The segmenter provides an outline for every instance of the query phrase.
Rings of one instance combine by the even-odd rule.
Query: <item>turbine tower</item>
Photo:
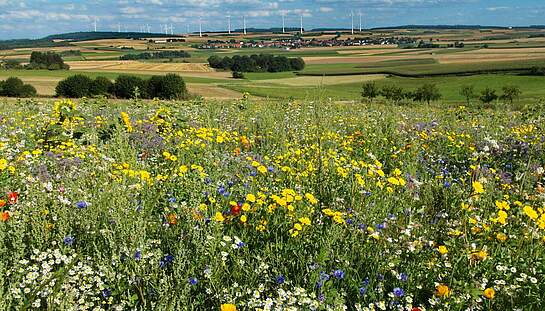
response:
[[[246,23],[246,19],[244,15],[243,18],[243,34],[245,35],[247,34]]]
[[[94,22],[94,32],[97,32],[97,18],[95,15]]]
[[[121,30],[121,23],[118,23],[118,31],[120,34]]]
[[[362,32],[362,14],[360,9],[359,14],[359,32]]]
[[[301,14],[300,19],[300,33],[302,34],[304,33],[303,22],[303,14]]]
[[[199,18],[199,37],[202,37],[202,20],[203,19]]]
[[[227,16],[228,20],[228,34],[231,35],[231,16],[229,16],[231,15]]]
[[[352,9],[351,14],[351,34],[354,35],[354,13]]]
[[[282,13],[282,33],[285,33],[285,15],[286,14]]]

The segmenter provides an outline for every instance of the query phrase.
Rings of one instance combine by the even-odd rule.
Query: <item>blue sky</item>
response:
[[[97,18],[98,30],[109,31],[117,30],[121,23],[121,30],[139,31],[143,25],[149,24],[152,31],[159,32],[162,24],[172,24],[176,32],[185,32],[188,27],[192,31],[198,31],[198,19],[202,18],[203,30],[222,30],[227,28],[227,15],[232,15],[232,28],[240,28],[242,24],[242,15],[247,16],[248,27],[262,27],[281,26],[281,15],[286,15],[286,26],[299,26],[299,16],[303,14],[305,28],[330,27],[338,27],[349,28],[351,23],[350,11],[354,9],[356,27],[359,22],[358,13],[362,12],[365,26],[371,27],[410,24],[470,24],[516,26],[539,24],[545,24],[545,0],[499,0],[495,1],[477,0],[290,0],[118,0],[65,1],[61,0],[0,0],[0,39],[23,38],[36,38],[55,33],[92,30],[93,19]]]

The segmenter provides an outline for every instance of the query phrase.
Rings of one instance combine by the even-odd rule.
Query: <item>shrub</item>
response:
[[[503,89],[503,93],[501,97],[501,99],[512,104],[514,100],[518,99],[522,93],[520,87],[516,86],[504,86]]]
[[[181,76],[174,74],[168,74],[164,76],[155,76],[151,78],[148,81],[147,95],[151,98],[156,98],[172,100],[175,99],[186,99],[188,95],[185,82]]]
[[[470,85],[465,85],[461,87],[460,91],[460,95],[464,97],[465,98],[468,105],[470,104],[470,100],[473,98],[475,98],[475,95],[474,86]]]
[[[486,104],[490,103],[493,101],[498,99],[498,97],[495,90],[492,89],[487,87],[487,88],[482,91],[479,97],[480,101]]]
[[[56,95],[60,97],[75,98],[88,97],[92,96],[91,91],[91,85],[93,84],[93,80],[87,76],[80,74],[71,76],[59,82],[56,87]]]
[[[23,67],[20,62],[16,60],[8,59],[9,60],[4,60],[1,67],[4,69],[8,70],[13,69],[22,69]]]
[[[29,97],[36,96],[37,93],[35,88],[31,85],[27,84],[24,84],[22,80],[16,77],[10,77],[4,81],[0,81],[0,96],[13,97]]]
[[[385,97],[387,99],[396,102],[398,102],[404,98],[405,98],[405,94],[403,88],[393,85],[387,85],[383,87],[381,91],[381,95]]]
[[[364,98],[371,99],[375,98],[380,95],[380,91],[374,82],[368,82],[363,84],[361,96]]]
[[[437,88],[435,84],[425,84],[413,92],[412,96],[413,100],[421,102],[427,102],[428,105],[431,101],[434,101],[439,100],[442,96]]]
[[[120,75],[115,81],[113,88],[113,93],[117,98],[121,98],[126,99],[137,97],[144,98],[148,98],[147,91],[147,85],[146,81],[140,78],[135,76],[125,75]]]
[[[236,79],[244,79],[245,77],[243,72],[235,71],[232,73],[232,77]]]
[[[111,93],[112,92],[113,84],[110,79],[109,79],[105,77],[99,76],[91,83],[90,88],[90,94],[95,96],[99,95],[103,95],[105,96]]]

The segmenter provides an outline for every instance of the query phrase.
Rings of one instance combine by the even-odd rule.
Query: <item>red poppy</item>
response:
[[[420,311],[422,310],[418,307],[414,307],[410,310],[413,311]]]
[[[10,192],[8,195],[8,200],[9,204],[13,204],[17,203],[18,197],[18,193],[16,192]]]
[[[238,204],[231,207],[231,214],[235,216],[239,214],[241,210],[241,204]]]
[[[5,211],[3,212],[2,212],[1,216],[1,220],[4,222],[8,221],[10,217],[9,212]]]

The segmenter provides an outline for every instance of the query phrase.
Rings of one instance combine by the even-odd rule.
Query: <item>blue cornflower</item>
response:
[[[198,279],[197,279],[193,277],[192,277],[188,279],[189,284],[192,285],[196,285],[198,283]]]
[[[451,187],[451,183],[449,181],[445,181],[444,183],[444,187],[446,188],[450,188]]]
[[[361,287],[360,289],[359,287],[359,292],[361,296],[364,296],[366,294],[367,290],[367,288],[365,287]]]
[[[75,240],[76,239],[72,236],[66,236],[63,241],[64,241],[64,244],[68,246],[72,246]]]
[[[405,273],[401,273],[399,277],[399,278],[401,281],[406,282],[408,279],[408,275]]]
[[[353,224],[353,220],[351,219],[347,219],[346,222],[347,224],[352,225]]]
[[[397,287],[393,289],[393,294],[398,298],[400,298],[404,296],[405,294],[402,288]]]
[[[282,275],[280,275],[276,277],[276,283],[279,284],[283,284],[285,281],[285,277]]]
[[[85,201],[80,201],[76,203],[76,207],[81,209],[86,208],[89,206],[89,203]]]
[[[330,279],[330,278],[329,274],[326,273],[322,271],[321,273],[320,271],[320,280],[326,281]]]
[[[333,275],[336,279],[340,280],[344,278],[344,271],[343,271],[339,269],[333,272]]]
[[[159,262],[161,268],[165,268],[165,267],[173,262],[175,256],[168,254]]]
[[[376,225],[376,229],[381,230],[385,228],[387,226],[383,223],[378,224]]]
[[[103,298],[107,298],[111,295],[112,291],[110,289],[106,288],[107,289],[102,290],[101,295],[102,293]]]
[[[140,261],[142,258],[142,253],[140,249],[137,249],[133,256],[136,261]]]
[[[241,248],[247,245],[245,244],[247,243],[245,243],[241,241],[237,243],[237,248]]]
[[[171,197],[170,199],[169,197],[169,202],[172,203],[176,203],[176,201],[177,201],[175,197]]]

